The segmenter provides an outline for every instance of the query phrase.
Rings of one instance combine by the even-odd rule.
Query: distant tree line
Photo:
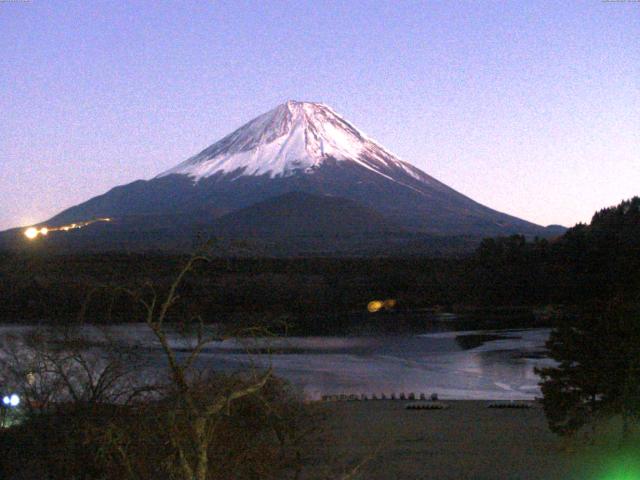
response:
[[[215,365],[202,366],[198,361],[201,352],[220,335],[198,321],[183,320],[179,324],[167,325],[168,314],[180,294],[182,282],[196,263],[206,261],[208,257],[197,255],[188,260],[163,296],[159,296],[151,283],[143,290],[126,292],[145,312],[138,319],[145,327],[133,338],[86,322],[84,308],[74,325],[17,331],[0,337],[0,376],[3,380],[3,388],[19,394],[21,405],[0,408],[0,477],[10,479],[150,479],[165,478],[191,480],[224,479],[265,479],[300,478],[304,454],[312,449],[309,443],[318,418],[302,401],[298,392],[273,374],[272,368],[257,361],[241,371],[227,374],[215,370]],[[266,331],[255,325],[250,331],[235,330],[234,336],[266,335]],[[158,347],[159,362],[149,359],[148,349]],[[180,347],[183,343],[191,346],[184,355]]]
[[[275,375],[270,359],[272,330],[258,323],[245,328],[206,325],[202,318],[183,316],[176,322],[169,321],[190,275],[201,265],[209,262],[208,250],[187,258],[166,290],[160,293],[152,282],[133,290],[123,286],[115,290],[140,306],[139,326],[134,331],[91,323],[91,306],[84,302],[73,323],[7,330],[0,338],[0,375],[3,391],[15,394],[21,402],[0,407],[0,479],[123,479],[230,480],[324,478],[347,480],[353,478],[371,460],[376,450],[349,465],[329,454],[327,446],[336,442],[331,431],[320,428],[324,414],[315,406],[303,401],[302,392]],[[228,373],[204,352],[213,343],[225,338],[248,342],[260,338],[260,351],[246,347],[247,364]]]
[[[639,289],[640,253],[637,211],[639,199],[635,198],[596,213],[590,225],[578,224],[555,240],[535,239],[529,242],[522,236],[485,239],[473,254],[464,258],[385,257],[367,258],[216,258],[195,270],[184,286],[184,291],[173,316],[201,315],[207,322],[246,315],[309,317],[365,311],[368,301],[379,298],[395,298],[399,312],[430,308],[453,311],[471,308],[558,305],[578,305],[615,296],[632,297]],[[159,289],[167,289],[185,257],[176,255],[111,253],[68,256],[47,256],[0,253],[0,322],[62,321],[73,319],[89,296],[98,322],[126,322],[136,318],[138,306],[117,292],[115,287],[137,288],[152,279]]]
[[[68,323],[90,312],[94,323],[141,321],[149,307],[130,291],[144,292],[152,278],[155,294],[160,298],[172,298],[171,309],[163,314],[163,322],[180,324],[196,319],[205,323],[224,321],[252,324],[257,314],[261,319],[306,319],[305,327],[312,330],[331,322],[349,322],[348,312],[364,312],[370,299],[396,298],[399,312],[422,308],[449,310],[469,308],[555,305],[555,328],[547,345],[550,356],[558,362],[555,366],[541,370],[544,408],[552,430],[560,434],[572,434],[605,418],[618,417],[622,420],[623,439],[628,439],[640,415],[640,198],[636,197],[596,213],[589,225],[578,224],[556,240],[527,240],[521,236],[484,240],[472,256],[465,258],[440,259],[418,258],[360,258],[356,259],[312,258],[283,259],[267,258],[215,258],[191,268],[188,277],[181,280],[179,296],[172,296],[171,288],[186,259],[180,256],[111,254],[70,256],[4,255],[0,257],[0,318],[5,321]]]

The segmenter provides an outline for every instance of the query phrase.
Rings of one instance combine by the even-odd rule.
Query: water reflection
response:
[[[539,393],[534,367],[548,363],[545,359],[538,358],[549,332],[548,328],[525,330],[450,332],[423,335],[348,338],[324,337],[278,339],[271,355],[259,359],[272,365],[277,373],[303,388],[306,395],[313,398],[328,394],[372,394],[389,396],[393,393],[437,393],[441,398],[500,399],[534,399]],[[203,367],[214,364],[218,367],[235,368],[257,358],[244,352],[241,345],[231,343],[213,346],[201,360]],[[265,341],[256,341],[253,346],[265,347]]]
[[[551,362],[540,355],[550,329],[537,329],[454,331],[407,335],[300,337],[268,339],[228,340],[214,342],[204,350],[198,360],[198,366],[204,369],[237,370],[253,362],[263,366],[272,365],[276,373],[302,388],[307,397],[318,398],[322,395],[335,394],[398,395],[402,393],[437,393],[440,398],[473,399],[533,399],[539,395],[538,380],[533,367],[547,365]],[[165,360],[147,327],[140,325],[113,326],[113,331],[124,341],[140,342],[145,345],[149,356],[160,365]],[[170,338],[173,346],[183,355],[187,355],[193,345],[193,339],[185,339],[175,336]],[[11,331],[18,332],[31,327],[0,327],[0,336]]]

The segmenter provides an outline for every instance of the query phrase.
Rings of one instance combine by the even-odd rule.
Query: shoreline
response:
[[[308,463],[316,465],[302,477],[311,480],[333,471],[334,476],[324,478],[339,478],[339,472],[354,466],[370,457],[357,478],[369,480],[430,480],[494,479],[545,480],[579,478],[571,465],[572,456],[562,450],[562,440],[548,430],[543,410],[537,402],[530,402],[531,408],[522,409],[506,408],[487,408],[494,402],[486,400],[443,400],[437,403],[447,404],[448,408],[439,410],[406,410],[409,401],[359,401],[315,402],[316,411],[322,416],[321,429],[324,433],[315,448],[327,458],[340,458],[342,463],[331,465],[320,465],[322,456],[308,458]]]

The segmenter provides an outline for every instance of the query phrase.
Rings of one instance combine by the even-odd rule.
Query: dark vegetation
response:
[[[550,356],[559,363],[555,366],[538,370],[542,380],[543,404],[550,428],[556,434],[572,436],[587,427],[587,434],[594,438],[598,425],[613,417],[621,417],[622,441],[626,442],[631,438],[632,428],[640,419],[640,309],[637,302],[628,304],[615,300],[607,304],[584,306],[563,313],[547,344]]]
[[[473,310],[501,306],[506,313],[517,307],[544,306],[556,327],[546,347],[557,365],[541,370],[544,409],[551,431],[568,436],[611,417],[622,419],[622,440],[629,441],[640,414],[640,197],[621,204],[597,213],[589,226],[578,225],[556,240],[526,242],[522,236],[485,240],[472,257],[461,259],[386,258],[368,259],[238,259],[125,255],[58,256],[6,255],[2,258],[0,286],[2,317],[7,320],[63,325],[89,319],[95,324],[117,321],[144,322],[167,359],[163,373],[140,385],[141,368],[131,348],[123,349],[107,341],[98,346],[93,338],[48,334],[30,337],[16,349],[3,345],[2,378],[28,401],[22,423],[0,431],[2,478],[239,478],[297,478],[303,466],[308,436],[315,423],[309,408],[268,369],[249,371],[237,376],[207,375],[193,367],[201,348],[218,337],[204,327],[210,322],[225,320],[240,332],[243,322],[250,326],[257,316],[273,320],[308,319],[302,327],[311,332],[329,318],[363,319],[343,313],[364,311],[369,300],[395,298],[399,306],[395,316],[411,324],[410,311],[421,308]],[[169,326],[197,340],[192,350],[181,350],[168,340]],[[460,337],[461,345],[473,346],[474,339]],[[266,330],[249,329],[250,335],[263,335]],[[388,311],[367,318],[385,319]]]
[[[572,260],[566,267],[576,277],[584,280],[565,286],[570,293],[581,301],[562,310],[547,344],[549,355],[557,362],[555,366],[539,370],[542,379],[543,404],[551,431],[563,435],[573,435],[586,429],[594,440],[597,428],[615,418],[621,419],[621,443],[629,443],[633,437],[632,432],[640,419],[640,198],[636,197],[613,208],[602,210],[594,216],[590,226],[579,226],[566,233],[559,245],[559,252]]]
[[[192,419],[180,409],[180,395],[168,396],[157,402],[118,405],[94,402],[65,404],[55,409],[31,414],[24,423],[0,432],[0,448],[3,452],[0,467],[1,478],[42,479],[130,479],[187,478],[241,479],[264,478],[295,478],[295,472],[302,468],[298,455],[304,434],[315,426],[315,420],[287,390],[285,385],[273,379],[262,390],[259,396],[249,396],[232,404],[224,415],[216,416],[217,423],[207,445],[206,454],[210,460],[206,477],[182,476],[177,442],[188,446]],[[224,389],[238,388],[237,380],[218,378],[201,385],[199,394],[216,396]],[[187,455],[191,457],[196,455],[188,448]]]
[[[181,296],[171,315],[177,318],[200,315],[208,322],[249,322],[256,318],[288,319],[303,332],[326,332],[362,322],[367,303],[374,299],[393,298],[397,300],[396,312],[414,312],[421,309],[437,311],[480,312],[501,307],[505,309],[553,305],[581,305],[620,296],[632,300],[640,285],[640,236],[637,211],[640,199],[634,199],[596,213],[590,225],[578,224],[557,239],[527,241],[521,236],[485,239],[473,254],[464,258],[386,257],[366,258],[217,258],[197,267],[185,282]],[[95,322],[128,322],[137,319],[139,305],[126,295],[117,292],[119,288],[138,289],[151,281],[161,290],[166,289],[187,257],[177,255],[112,253],[77,255],[44,255],[34,250],[30,253],[5,253],[0,255],[0,320],[6,322],[64,322],[75,318],[89,295]],[[366,316],[369,321],[378,320],[384,325],[384,313]],[[409,314],[399,324],[415,322]]]
[[[11,424],[0,423],[0,477],[10,479],[144,479],[167,478],[188,480],[278,478],[298,478],[302,467],[301,448],[316,424],[311,413],[296,393],[274,375],[270,366],[250,366],[242,372],[225,375],[195,366],[201,351],[216,338],[202,322],[169,325],[169,313],[175,303],[183,280],[197,263],[207,261],[207,256],[197,255],[189,259],[164,294],[160,295],[150,284],[145,292],[127,292],[142,309],[141,320],[165,361],[148,363],[140,348],[144,345],[85,322],[83,309],[76,325],[38,329],[1,337],[0,374],[4,387],[18,393],[24,405]],[[193,349],[183,355],[176,350],[175,339],[189,342]],[[265,336],[265,331],[255,328],[248,333]]]

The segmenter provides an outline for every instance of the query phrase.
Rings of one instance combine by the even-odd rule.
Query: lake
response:
[[[443,399],[531,400],[540,395],[535,367],[550,365],[551,361],[543,357],[544,344],[551,330],[547,328],[475,330],[461,330],[389,335],[293,337],[245,340],[230,339],[212,342],[202,352],[197,363],[199,368],[229,371],[241,370],[252,362],[263,367],[271,365],[276,373],[301,389],[308,399],[319,399],[323,395],[346,394],[387,396],[413,393],[430,395],[436,393]],[[142,342],[148,355],[161,361],[163,357],[145,325],[121,325],[113,328],[124,338]],[[187,354],[191,341],[172,336],[172,342],[182,356]],[[0,326],[0,334],[29,328],[6,326]]]
[[[203,352],[200,361],[202,367],[215,365],[226,370],[239,368],[251,360],[272,365],[276,373],[302,388],[306,397],[316,399],[323,395],[340,394],[387,395],[405,393],[426,394],[437,393],[441,399],[531,400],[540,394],[535,367],[551,365],[551,361],[542,357],[545,342],[551,331],[547,328],[529,329],[455,331],[406,335],[347,337],[299,337],[251,342],[230,340],[218,342]],[[263,358],[250,352],[263,351],[268,347],[273,352]]]

